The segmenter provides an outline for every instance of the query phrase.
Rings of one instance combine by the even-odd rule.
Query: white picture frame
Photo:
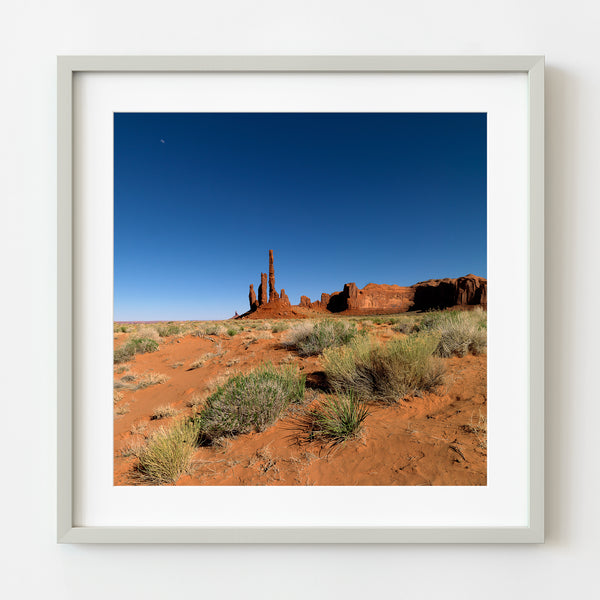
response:
[[[544,158],[544,58],[540,56],[62,56],[58,58],[58,504],[57,539],[62,543],[499,543],[541,543],[544,539]],[[314,72],[319,73],[521,73],[527,76],[528,141],[528,283],[528,422],[528,525],[515,527],[482,526],[464,527],[434,525],[425,527],[371,526],[188,526],[79,526],[74,518],[74,498],[77,482],[74,476],[74,383],[79,375],[74,368],[74,285],[74,211],[78,203],[74,193],[75,170],[74,155],[73,80],[77,74],[88,72],[130,73],[213,72],[278,73]]]

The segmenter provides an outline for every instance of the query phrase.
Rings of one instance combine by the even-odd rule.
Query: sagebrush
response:
[[[263,430],[275,422],[289,405],[303,401],[305,387],[305,376],[300,376],[297,369],[289,366],[277,369],[270,363],[247,374],[238,374],[231,377],[210,396],[198,417],[201,430],[208,440],[213,440],[223,436],[228,436]]]

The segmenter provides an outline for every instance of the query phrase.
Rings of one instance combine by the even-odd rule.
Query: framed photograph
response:
[[[59,340],[58,357],[58,538],[59,542],[260,543],[543,542],[544,275],[544,58],[537,56],[331,56],[247,57],[63,56],[58,59]]]

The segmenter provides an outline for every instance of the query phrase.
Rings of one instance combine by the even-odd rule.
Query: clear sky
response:
[[[340,291],[348,281],[362,287],[370,282],[408,285],[431,278],[456,277],[472,273],[486,277],[486,115],[482,113],[197,113],[117,113],[114,118],[115,182],[115,320],[169,320],[226,318],[248,310],[248,284],[259,285],[261,272],[268,271],[268,249],[274,249],[276,288],[284,288],[294,305],[303,294],[317,300],[322,292]]]

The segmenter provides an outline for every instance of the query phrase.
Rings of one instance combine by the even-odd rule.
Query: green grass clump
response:
[[[397,400],[409,394],[434,388],[443,381],[444,366],[440,359],[433,356],[439,340],[436,336],[413,336],[415,335],[381,344],[365,338],[356,338],[350,345],[340,348],[327,349],[323,354],[323,367],[332,388],[339,393],[354,393],[358,398],[365,399],[373,398],[390,401]]]
[[[278,333],[282,331],[286,330],[289,328],[289,324],[284,322],[280,323],[274,323],[271,329],[272,333]]]
[[[358,435],[362,427],[363,423],[370,413],[368,407],[362,402],[356,399],[353,394],[343,394],[336,396],[330,396],[309,414],[309,438],[323,438],[334,444],[342,443]]]
[[[133,453],[138,459],[138,470],[143,479],[155,485],[174,483],[183,474],[188,471],[191,463],[191,458],[195,450],[199,434],[197,426],[191,421],[187,420],[179,422],[170,428],[160,428],[151,436],[146,444],[134,449]]]
[[[198,417],[202,433],[210,440],[225,436],[231,436],[256,431],[262,431],[274,423],[291,403],[298,403],[303,400],[305,389],[305,376],[299,376],[297,368],[291,367],[284,367],[277,369],[270,363],[247,374],[239,374],[230,378],[208,398],[205,406]]]
[[[231,327],[227,329],[226,333],[231,337],[235,336],[239,331],[238,329]]]
[[[183,330],[182,326],[178,324],[174,323],[168,323],[163,325],[158,325],[156,329],[157,329],[159,336],[164,338],[180,334]]]
[[[283,342],[284,345],[296,349],[299,355],[304,356],[316,355],[322,353],[326,348],[337,347],[347,344],[357,336],[358,332],[354,323],[340,320],[322,320],[315,322],[304,322],[291,329]]]
[[[224,326],[219,323],[208,323],[201,326],[200,331],[205,335],[212,335],[216,336],[225,334],[226,330]]]
[[[458,356],[462,357],[470,353],[475,355],[485,353],[487,349],[487,312],[479,308],[468,311],[450,311],[428,315],[420,325],[421,329],[426,329],[439,337],[439,342],[436,350],[436,354],[443,357]]]
[[[155,340],[148,338],[132,338],[114,351],[114,363],[118,363],[125,362],[132,359],[137,354],[152,352],[158,350],[159,345]]]

